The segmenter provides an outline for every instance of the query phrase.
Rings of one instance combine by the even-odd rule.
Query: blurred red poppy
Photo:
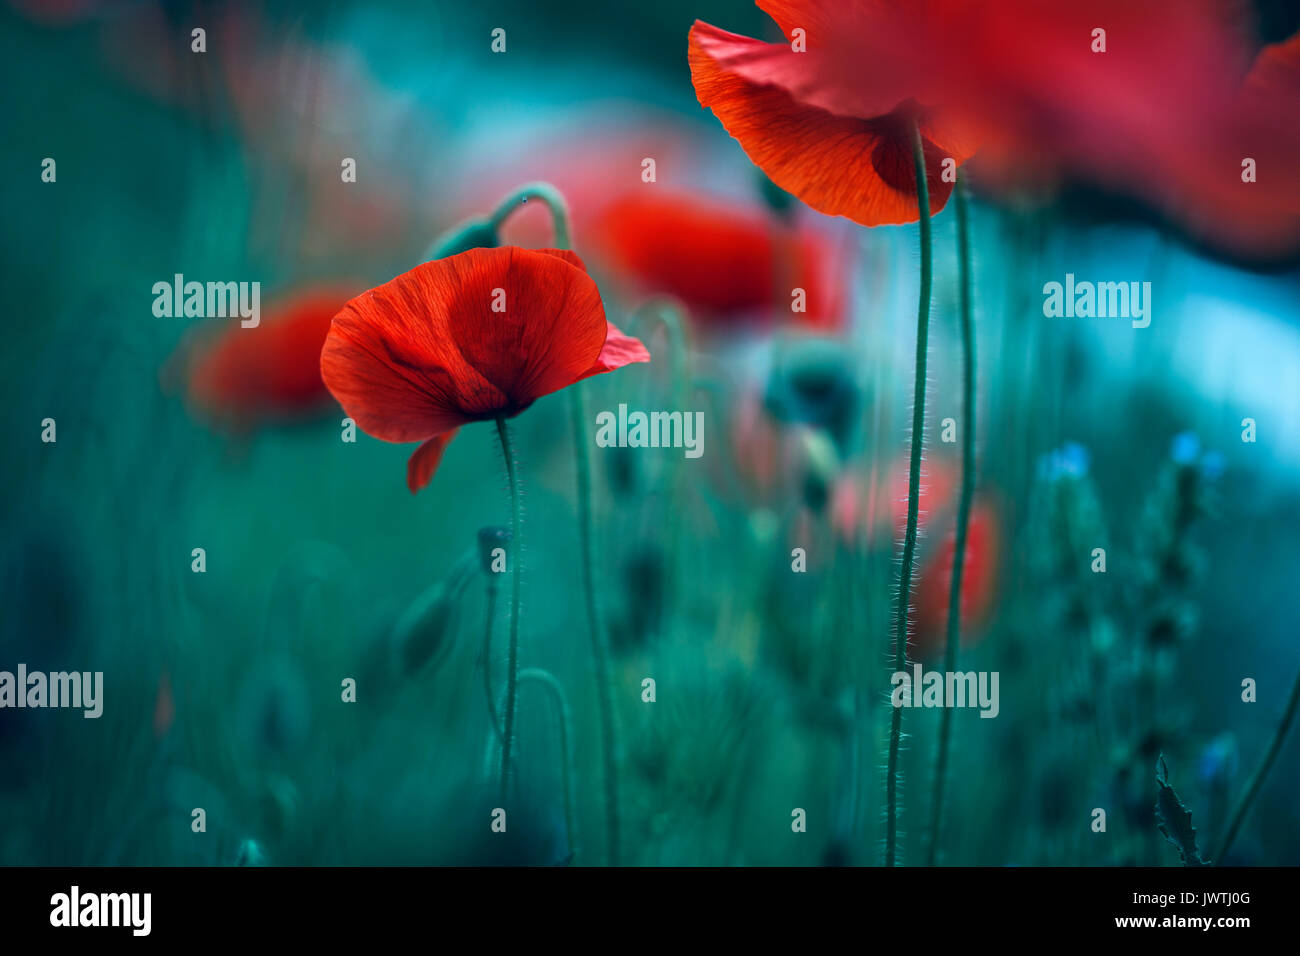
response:
[[[977,643],[979,636],[979,625],[987,619],[996,594],[1000,542],[996,511],[988,500],[977,500],[972,507],[968,528],[963,576],[961,584],[961,637],[963,647]],[[916,628],[912,643],[916,658],[926,660],[937,658],[944,651],[956,538],[950,532],[922,569],[913,599],[916,610]]]
[[[413,494],[428,483],[456,429],[471,422],[516,416],[539,398],[586,378],[651,358],[641,342],[623,334],[606,319],[598,288],[575,253],[555,249],[529,250],[509,246],[474,249],[448,258],[428,262],[350,301],[334,319],[320,357],[320,371],[331,392],[364,431],[386,442],[423,442],[408,462],[408,486]]]
[[[832,521],[841,539],[847,543],[855,542],[860,527],[869,541],[877,546],[890,546],[902,538],[906,525],[910,463],[907,456],[897,458],[890,467],[887,482],[877,480],[873,471],[867,491],[862,490],[863,476],[851,470],[846,470],[837,481],[832,494]],[[918,500],[918,528],[923,533],[933,515],[947,513],[953,504],[958,482],[958,472],[952,465],[940,458],[929,458],[924,465]],[[880,495],[888,495],[887,500],[882,502]]]
[[[1300,153],[1300,126],[1295,121],[1300,112],[1300,32],[1284,42],[1263,48],[1233,99],[1230,111],[1212,145],[1187,156],[1178,169],[1181,179],[1173,210],[1202,238],[1214,245],[1250,257],[1274,258],[1300,249],[1300,176],[1296,175],[1295,157]]]
[[[836,252],[825,237],[780,223],[759,209],[695,195],[641,189],[607,204],[595,226],[596,244],[615,268],[633,277],[646,293],[663,292],[680,299],[704,326],[733,325],[787,314],[800,325],[822,328],[840,325],[845,298],[837,280]],[[792,311],[794,289],[802,289],[801,311]]]
[[[165,378],[183,369],[191,406],[201,415],[217,425],[242,433],[262,424],[290,423],[314,418],[333,405],[320,373],[319,356],[333,317],[362,284],[309,286],[267,306],[258,325],[249,329],[229,320],[200,328],[184,342],[163,374]]]
[[[758,0],[777,19],[789,43],[765,44],[697,23],[690,34],[690,60],[698,96],[773,180],[815,208],[870,224],[915,220],[906,125],[912,115],[921,118],[930,171],[944,155],[961,162],[979,142],[978,181],[987,189],[1020,190],[1076,180],[1133,196],[1181,219],[1212,244],[1246,254],[1277,255],[1300,245],[1300,184],[1284,170],[1300,145],[1300,128],[1291,120],[1300,104],[1296,40],[1266,49],[1239,91],[1250,57],[1241,5],[1221,0],[1092,0],[1087,4],[1015,0],[915,0],[894,4],[857,0],[825,5],[808,0]],[[1253,184],[1242,179],[1244,159],[1256,159],[1260,178]],[[932,210],[942,206],[950,186],[932,183]]]
[[[689,62],[697,96],[773,182],[822,213],[845,216],[865,226],[911,222],[919,218],[910,126],[919,123],[926,162],[931,214],[943,209],[953,185],[943,180],[942,159],[951,158],[959,165],[973,153],[973,140],[911,88],[866,64],[862,50],[876,41],[872,33],[883,28],[885,5],[850,2],[829,5],[808,0],[760,0],[759,5],[776,19],[789,42],[769,44],[696,21],[689,34]]]

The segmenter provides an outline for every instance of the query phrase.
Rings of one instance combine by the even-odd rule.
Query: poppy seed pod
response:
[[[500,549],[504,550],[507,560],[510,554],[512,538],[511,530],[504,526],[486,526],[478,531],[479,558],[482,570],[490,575],[502,572],[505,568],[499,565],[493,566],[502,557],[496,553]]]
[[[787,424],[804,424],[825,429],[842,453],[851,435],[859,406],[860,394],[851,362],[842,345],[825,339],[807,339],[778,354],[768,379],[764,402],[769,414],[778,421]]]

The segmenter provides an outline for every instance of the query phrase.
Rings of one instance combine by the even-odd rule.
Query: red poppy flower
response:
[[[408,486],[413,494],[429,482],[449,441],[462,424],[518,415],[537,399],[583,379],[651,358],[642,344],[607,321],[597,287],[574,252],[550,249],[531,250],[509,247],[475,249],[444,259],[428,262],[348,302],[334,320],[319,358],[321,373],[332,394],[365,432],[388,442],[423,442],[408,462]]]
[[[1300,177],[1295,176],[1295,157],[1300,151],[1300,128],[1294,120],[1300,112],[1300,32],[1284,42],[1267,46],[1260,52],[1232,101],[1231,109],[1209,147],[1188,155],[1178,169],[1180,176],[1174,213],[1184,219],[1206,242],[1248,257],[1269,259],[1295,252],[1300,246]],[[1253,181],[1245,181],[1248,159]]]
[[[243,432],[259,424],[296,422],[314,417],[334,404],[320,374],[319,355],[334,316],[363,283],[309,287],[265,308],[258,326],[247,328],[230,321],[204,327],[187,339],[164,371],[164,380],[183,368],[190,402],[200,414],[217,424]]]
[[[911,222],[919,219],[910,126],[919,122],[926,162],[931,214],[943,209],[953,185],[942,180],[941,160],[950,157],[960,165],[973,153],[973,143],[949,118],[917,100],[918,91],[869,69],[859,50],[883,23],[857,3],[821,4],[808,0],[760,0],[759,4],[777,20],[790,43],[769,44],[696,21],[689,34],[689,61],[697,96],[773,182],[824,214],[845,216],[865,226]]]
[[[836,254],[824,236],[779,224],[758,209],[688,194],[666,194],[656,189],[626,194],[606,207],[596,224],[597,244],[618,270],[635,278],[645,291],[667,293],[683,301],[705,324],[734,324],[746,318],[769,318],[776,314],[787,314],[804,326],[819,327],[839,326],[844,297],[837,281]],[[794,288],[804,289],[804,312],[791,312],[791,295]]]
[[[961,594],[962,646],[973,645],[978,637],[976,629],[989,615],[996,593],[1000,541],[995,510],[989,502],[977,500],[972,507],[968,528]],[[952,571],[955,553],[955,537],[950,533],[922,570],[915,593],[916,627],[913,644],[918,659],[933,659],[942,654],[945,646]]]

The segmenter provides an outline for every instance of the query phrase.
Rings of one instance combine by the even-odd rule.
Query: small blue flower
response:
[[[1201,464],[1202,473],[1208,480],[1215,480],[1219,478],[1223,475],[1226,465],[1224,458],[1219,452],[1208,452],[1202,457]]]
[[[1060,449],[1061,463],[1061,470],[1063,474],[1073,477],[1082,477],[1088,473],[1090,466],[1090,454],[1084,446],[1076,442],[1068,442]]]
[[[1200,456],[1201,450],[1199,438],[1194,432],[1187,431],[1177,434],[1173,440],[1170,453],[1173,461],[1180,465],[1193,465]]]
[[[1088,473],[1090,465],[1090,455],[1084,446],[1076,442],[1069,442],[1041,457],[1039,467],[1041,476],[1048,480],[1056,480],[1067,477],[1083,477]]]

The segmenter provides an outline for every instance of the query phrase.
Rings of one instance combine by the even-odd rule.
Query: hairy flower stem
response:
[[[619,823],[617,767],[618,743],[609,660],[608,644],[597,602],[595,586],[595,551],[591,497],[591,468],[589,452],[585,437],[587,428],[583,385],[580,381],[567,389],[574,435],[584,595],[588,617],[602,731],[601,742],[607,824],[607,854],[610,865],[619,864]],[[552,218],[555,248],[568,250],[571,244],[567,205],[559,191],[549,183],[537,182],[519,187],[504,199],[489,219],[492,230],[498,230],[508,217],[530,199],[539,199],[547,206]],[[507,692],[512,701],[507,705],[512,712],[514,691],[512,686]]]
[[[504,805],[509,794],[517,696],[518,668],[518,642],[522,559],[521,506],[517,471],[507,423],[504,418],[497,418],[496,422],[501,448],[505,461],[512,508],[512,544],[510,555],[512,570],[512,586],[510,628],[500,782],[501,800]]]
[[[559,739],[568,860],[573,860],[575,845],[575,825],[572,774],[573,759],[570,736],[571,718],[566,695],[560,682],[548,671],[537,668],[526,668],[518,674],[520,684],[534,680],[547,690],[555,710],[559,731]]]
[[[919,215],[921,266],[918,313],[907,517],[898,593],[895,627],[895,672],[905,672],[909,621],[910,597],[917,536],[921,461],[924,441],[924,412],[932,268],[930,205],[922,140],[918,126],[914,121],[911,132]],[[897,865],[899,755],[902,733],[902,707],[894,707],[892,713],[887,771],[887,823],[885,866]]]
[[[1224,837],[1211,859],[1215,862],[1220,863],[1233,844],[1241,825],[1272,766],[1281,750],[1284,740],[1295,717],[1300,708],[1300,675],[1297,675],[1283,717],[1263,759],[1255,771],[1240,801],[1236,807]]]
[[[545,182],[535,182],[517,188],[500,202],[488,221],[493,231],[498,231],[508,217],[531,199],[537,199],[547,206],[553,223],[555,248],[568,250],[571,243],[569,231],[567,206],[563,197],[555,187]]]
[[[961,592],[970,512],[975,484],[975,459],[974,444],[975,422],[975,353],[968,201],[965,177],[959,174],[955,189],[957,224],[962,350],[962,472],[949,597],[944,668],[948,674],[956,671],[961,614]],[[943,799],[951,737],[953,708],[945,707],[942,711],[934,777],[927,865],[935,866],[942,822]]]

